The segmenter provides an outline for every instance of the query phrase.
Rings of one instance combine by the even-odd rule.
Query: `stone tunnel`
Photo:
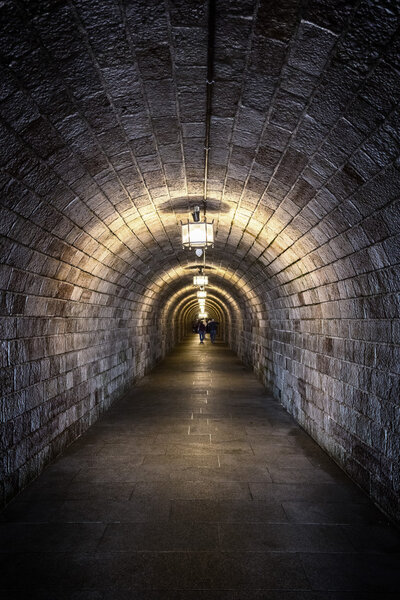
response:
[[[198,203],[214,223],[215,244],[204,253],[209,282],[206,308],[219,323],[218,348],[229,349],[256,374],[271,402],[283,406],[298,424],[371,499],[386,520],[400,522],[400,383],[400,207],[399,198],[400,4],[395,0],[217,0],[213,2],[182,0],[6,0],[0,2],[0,133],[1,137],[0,268],[1,505],[12,507],[53,460],[94,427],[129,393],[132,399],[155,367],[190,338],[197,307],[192,278],[203,261],[181,244],[181,226]],[[213,80],[208,81],[211,56]]]

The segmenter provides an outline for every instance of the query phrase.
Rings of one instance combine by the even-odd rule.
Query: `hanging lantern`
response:
[[[191,222],[188,220],[186,224],[181,222],[182,232],[182,244],[183,248],[205,248],[214,246],[214,242],[213,221],[209,223],[205,220],[202,222]]]
[[[205,299],[207,296],[207,292],[204,290],[199,290],[197,293],[197,298],[200,299]]]
[[[203,271],[204,266],[200,266],[199,269],[198,275],[193,276],[193,285],[201,287],[203,287],[208,284],[208,276],[205,275]]]
[[[193,285],[196,286],[203,286],[208,285],[208,276],[204,275],[195,275],[193,278]]]

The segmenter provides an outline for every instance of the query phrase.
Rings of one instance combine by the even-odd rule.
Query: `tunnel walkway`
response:
[[[399,598],[399,535],[365,496],[271,397],[251,372],[222,344],[200,346],[196,335],[178,346],[150,375],[146,377],[7,507],[1,518],[1,569],[0,595],[2,599],[81,600],[194,599],[342,600]]]

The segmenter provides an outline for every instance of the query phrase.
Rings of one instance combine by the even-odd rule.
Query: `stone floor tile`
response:
[[[232,551],[236,550],[249,551],[311,552],[351,552],[355,549],[341,530],[334,525],[310,525],[258,523],[221,523],[219,527],[220,543],[222,551]]]
[[[130,453],[129,455],[117,455],[107,456],[103,454],[87,457],[81,457],[76,455],[72,456],[64,456],[54,464],[54,468],[62,470],[65,466],[74,468],[76,473],[83,469],[90,468],[102,468],[113,467],[117,468],[121,466],[133,466],[142,464],[144,460],[144,454],[134,454]]]
[[[246,439],[232,440],[219,440],[217,436],[212,436],[211,444],[211,448],[215,449],[216,452],[224,453],[237,454],[243,454],[241,453],[252,455],[253,453],[250,443]]]
[[[191,444],[179,443],[175,443],[167,446],[166,450],[166,454],[170,456],[181,456],[183,455],[200,456],[212,455],[217,456],[219,452],[224,451],[220,448],[214,447],[216,446],[209,443],[205,444],[207,445],[193,443]]]
[[[356,551],[362,553],[380,553],[389,554],[397,557],[399,561],[399,571],[400,569],[400,531],[393,529],[389,523],[376,524],[371,522],[367,524],[359,524],[343,525],[342,529],[347,537],[351,542]]]
[[[0,523],[0,553],[21,553],[50,552],[54,553],[67,552],[76,552],[80,553],[93,552],[97,546],[105,530],[105,526],[101,523],[23,523]]]
[[[296,554],[260,552],[232,552],[230,553],[221,553],[221,561],[222,581],[229,585],[228,581],[234,589],[245,589],[251,584],[254,588],[273,589],[309,589],[310,586],[302,568],[299,558]]]
[[[394,600],[399,590],[399,557],[398,534],[365,496],[265,390],[252,373],[225,346],[199,348],[190,340],[177,347],[151,374],[147,375],[6,508],[0,518],[0,597],[9,600],[218,600]]]
[[[301,590],[290,591],[284,590],[269,590],[251,589],[252,588],[238,592],[235,592],[234,596],[234,600],[326,600],[326,597],[318,593],[309,590],[305,591]]]
[[[87,439],[85,434],[84,434],[71,445],[67,447],[63,453],[63,456],[78,455],[83,458],[84,457],[89,457],[97,455],[102,448],[103,444],[98,442],[94,443],[90,443]]]
[[[305,591],[299,590],[293,591],[279,590],[263,590],[247,589],[249,590],[234,593],[234,600],[397,600],[397,596],[393,594],[380,591],[371,593],[365,592],[327,592]]]
[[[129,499],[134,489],[134,483],[128,482],[114,482],[110,483],[104,481],[100,483],[90,482],[85,479],[81,481],[72,481],[65,491],[64,496],[65,499],[75,500],[84,499],[94,499],[101,498],[111,500]]]
[[[225,441],[232,439],[246,439],[246,432],[244,427],[236,426],[226,423],[222,423],[217,420],[207,419],[207,421],[190,425],[190,435],[203,433],[212,434],[214,440],[214,436],[220,437]]]
[[[170,479],[171,467],[166,464],[146,464],[141,465],[104,467],[97,467],[82,469],[75,477],[74,482],[90,482],[94,483],[105,482],[110,483],[148,481],[167,481]]]
[[[240,453],[234,454],[222,453],[218,455],[219,464],[221,468],[229,467],[232,468],[249,468],[253,466],[267,468],[267,460],[265,456],[255,456],[251,454]]]
[[[1,584],[4,590],[10,590],[24,594],[28,598],[33,591],[35,593],[52,590],[63,591],[69,587],[65,585],[66,579],[67,565],[66,561],[67,557],[65,553],[44,553],[36,552],[34,553],[21,553],[17,554],[9,553],[2,555],[0,559]]]
[[[266,440],[264,444],[257,444],[253,442],[249,442],[251,446],[252,451],[255,456],[264,457],[268,456],[272,457],[279,456],[298,456],[299,452],[298,447],[290,442],[288,442],[286,438],[279,437],[274,440],[270,439]]]
[[[210,434],[190,434],[187,429],[183,434],[158,434],[156,438],[158,443],[164,444],[168,445],[176,443],[182,443],[186,445],[188,444],[205,445],[210,444]]]
[[[147,443],[149,442],[141,443],[130,443],[109,444],[105,445],[99,452],[99,457],[124,457],[128,458],[139,453],[142,455],[154,454],[155,455],[162,455],[166,453],[167,445],[165,444]]]
[[[31,590],[29,593],[29,600],[54,600],[55,596],[59,600],[104,600],[103,592],[99,591],[85,590],[79,591],[65,591],[57,590],[56,592],[53,590],[38,590],[40,591]],[[0,597],[4,600],[26,600],[27,596],[25,591],[9,590],[2,590],[0,587]]]
[[[205,479],[213,481],[239,481],[243,482],[272,481],[268,471],[266,467],[261,465],[253,465],[247,467],[241,466],[231,467],[225,466],[218,468],[192,467],[188,467],[180,470],[178,469],[171,473],[171,480],[185,480],[189,481]]]
[[[330,483],[302,483],[250,483],[249,485],[252,496],[257,499],[264,499],[284,502],[287,501],[294,501],[315,503],[316,502],[356,502],[358,501],[368,503],[368,499],[358,488],[353,485],[345,485]]]
[[[142,496],[151,497],[155,496],[172,499],[221,499],[225,498],[234,499],[251,499],[248,483],[233,481],[226,482],[202,480],[194,481],[147,482],[138,482],[135,486],[133,494],[133,498]]]
[[[132,433],[136,436],[141,435],[145,435],[149,436],[154,435],[167,435],[176,434],[184,435],[188,434],[191,419],[182,419],[183,423],[169,423],[171,422],[163,423],[144,423],[140,425],[132,425]]]
[[[30,500],[26,499],[25,493],[18,497],[11,503],[10,503],[0,515],[0,522],[6,522],[11,523],[15,522],[26,523],[45,523],[53,521],[64,502],[64,496],[59,499],[50,498],[40,501],[34,498]]]
[[[78,522],[95,523],[99,522],[104,523],[117,522],[126,523],[168,520],[170,511],[170,504],[168,499],[164,500],[156,498],[151,499],[140,497],[136,497],[129,500],[122,500],[118,501],[114,500],[99,498],[72,500],[68,500],[63,503],[52,518],[52,521],[72,523]]]
[[[287,518],[280,504],[274,503],[259,502],[252,500],[173,500],[171,503],[170,519],[176,521],[233,523],[287,522]]]
[[[289,501],[282,504],[284,510],[290,521],[301,523],[331,523],[342,524],[347,523],[352,524],[357,523],[372,524],[380,521],[384,523],[385,517],[381,512],[371,504],[364,503],[338,502],[323,502],[317,503]]]
[[[269,470],[273,483],[313,483],[317,484],[322,482],[327,483],[335,483],[335,479],[323,470],[316,468],[302,468],[302,469],[291,467],[285,467],[275,468],[270,465]],[[288,459],[288,464],[290,464],[290,460]]]
[[[377,590],[371,592],[367,591],[361,591],[363,592],[354,591],[346,592],[348,591],[332,592],[324,592],[320,593],[321,600],[398,600],[398,592],[386,592],[381,589]]]
[[[351,591],[375,593],[379,599],[379,594],[398,592],[400,584],[400,562],[399,555],[388,556],[384,555],[362,555],[357,553],[349,554],[334,554],[314,553],[312,554],[299,554],[301,559],[304,569],[313,589],[318,590],[341,591]]]
[[[100,435],[101,439],[100,441],[105,447],[108,445],[123,445],[132,450],[135,449],[145,449],[154,446],[157,436],[156,434],[150,435],[134,435],[129,432],[125,432],[102,430]],[[142,453],[141,451],[137,451],[134,453]]]
[[[144,458],[143,465],[169,465],[172,471],[177,468],[199,467],[208,468],[215,468],[219,467],[219,460],[217,454],[212,454],[208,455],[168,455],[162,456],[152,455],[148,455]]]
[[[213,551],[218,549],[218,528],[216,524],[173,522],[163,522],[150,521],[142,523],[115,523],[108,525],[106,530],[97,548],[97,555],[103,553],[146,551],[160,552],[183,551]]]
[[[181,590],[177,589],[171,590],[132,590],[129,592],[122,592],[116,595],[115,596],[113,591],[107,592],[102,596],[102,600],[234,600],[234,595],[233,591],[227,590]]]

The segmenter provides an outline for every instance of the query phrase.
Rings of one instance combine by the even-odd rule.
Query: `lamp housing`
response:
[[[201,248],[214,247],[214,239],[213,222],[208,222],[205,220],[201,222],[192,222],[188,220],[185,224],[181,222],[182,234],[182,244],[183,248],[196,249]]]
[[[208,285],[208,276],[204,275],[195,275],[193,278],[193,285],[196,286],[203,286]]]

